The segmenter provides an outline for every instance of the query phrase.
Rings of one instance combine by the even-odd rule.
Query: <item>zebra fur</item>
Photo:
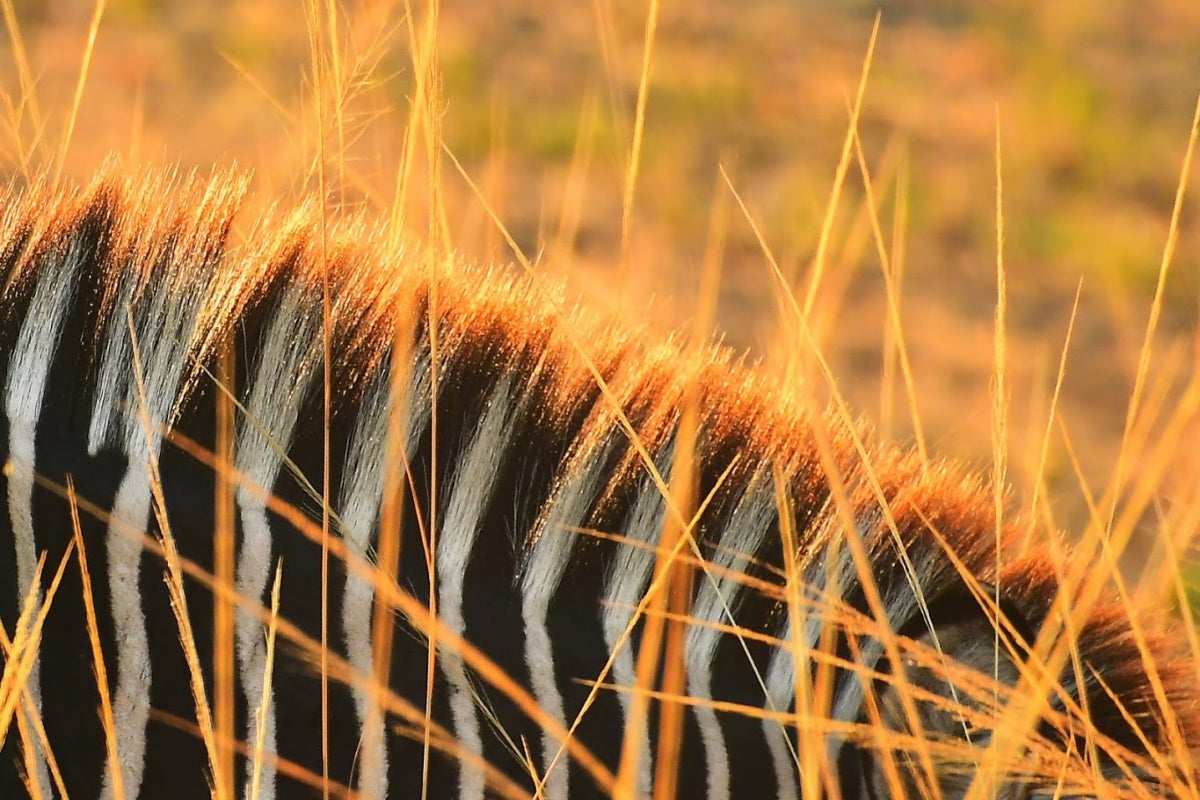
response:
[[[940,764],[924,776],[918,752],[889,756],[872,732],[883,717],[900,736],[906,724],[885,637],[872,633],[871,586],[877,587],[888,629],[991,672],[994,622],[971,588],[998,587],[1007,641],[1021,653],[1040,631],[1058,592],[1057,562],[1045,553],[997,559],[991,497],[957,468],[877,444],[860,453],[861,430],[811,410],[800,397],[713,350],[698,354],[577,312],[564,312],[537,284],[384,243],[388,231],[365,220],[323,222],[315,206],[268,214],[232,244],[247,181],[234,174],[127,173],[109,166],[87,188],[9,190],[0,224],[0,372],[4,373],[7,536],[0,536],[0,616],[7,643],[3,657],[10,702],[0,757],[0,796],[57,796],[57,771],[72,797],[207,797],[229,782],[238,797],[293,798],[329,793],[369,798],[522,796],[608,797],[618,774],[646,624],[636,612],[656,578],[661,532],[689,510],[668,503],[668,483],[695,481],[695,551],[684,549],[694,580],[682,654],[688,696],[676,775],[678,797],[801,797],[801,765],[830,764],[827,791],[874,799],[898,787],[955,797],[965,791],[973,764]],[[1164,633],[1147,633],[1144,658],[1127,609],[1106,603],[1074,635],[1082,672],[1063,666],[1052,706],[995,796],[1087,795],[1089,774],[1142,794],[1171,793],[1195,779],[1176,741],[1194,749],[1200,735],[1196,664],[1179,658]],[[195,729],[198,718],[157,545],[167,534],[191,569],[185,594],[209,700],[213,697],[213,589],[214,498],[215,405],[227,391],[238,406],[232,465],[236,486],[236,735],[243,744],[232,776],[218,775]],[[96,513],[80,518],[114,711],[117,758],[108,758],[82,606],[82,586],[64,488],[69,482]],[[319,664],[300,638],[321,641],[320,544],[325,426],[324,347],[330,350],[330,543],[328,764],[323,764]],[[952,705],[985,717],[970,679],[953,688],[908,650],[917,708],[936,728]],[[401,498],[401,548],[396,583],[384,587],[374,566],[384,497]],[[661,705],[654,703],[635,749],[634,797],[654,791]],[[68,560],[32,656],[14,657],[26,601],[46,599],[62,560]],[[797,673],[832,675],[827,720],[797,719]],[[373,686],[377,601],[395,601],[388,685]],[[280,618],[296,626],[276,651],[269,684],[265,616],[277,568],[282,576]],[[673,474],[690,396],[699,416],[692,476]],[[784,583],[783,525],[797,532],[795,607]],[[871,581],[863,582],[848,541],[860,542],[871,561]],[[1004,686],[1019,680],[1016,658],[997,657]],[[232,353],[233,379],[219,387],[217,358]],[[392,429],[401,431],[401,464],[387,464]],[[1094,750],[1084,746],[1079,703],[1086,707]],[[832,458],[845,498],[832,486],[821,454]],[[1147,669],[1162,683],[1165,708],[1148,685]],[[267,756],[256,764],[249,751],[262,736]],[[322,305],[329,280],[329,341]]]

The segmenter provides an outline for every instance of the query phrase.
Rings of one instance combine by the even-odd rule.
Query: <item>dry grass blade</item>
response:
[[[113,796],[119,800],[124,800],[125,794],[120,766],[120,756],[118,751],[109,681],[101,646],[90,573],[78,513],[78,503],[73,484],[68,481],[67,490],[73,533],[73,542],[78,555],[82,584],[82,597],[85,611],[88,635],[94,667],[97,688],[100,699],[100,717],[105,737],[106,754],[113,779]]]
[[[868,212],[885,287],[885,294],[888,312],[888,325],[884,328],[889,341],[885,351],[885,364],[883,378],[883,390],[885,399],[891,397],[891,382],[888,367],[893,353],[898,360],[909,409],[914,439],[923,467],[928,468],[929,456],[918,408],[913,372],[903,331],[900,310],[900,279],[902,257],[896,258],[903,251],[893,243],[893,256],[889,258],[884,241],[873,192],[871,176],[858,132],[853,130],[853,142],[866,196],[864,206]],[[883,419],[889,419],[891,413],[885,408],[880,412]],[[898,198],[902,184],[899,180],[897,186]],[[903,229],[898,221],[897,230]]]
[[[816,302],[826,265],[826,259],[834,221],[846,175],[853,155],[853,145],[857,132],[859,119],[881,21],[881,14],[877,13],[873,25],[848,126],[829,199],[825,209],[825,213],[800,316],[803,325],[807,325]],[[791,286],[791,281],[785,281],[786,286]]]
[[[179,640],[184,652],[197,719],[217,794],[214,800],[232,800],[220,793],[230,784],[221,772],[222,759],[219,753],[211,706],[208,699],[202,662],[197,646],[183,582],[184,574],[180,557],[167,515],[167,509],[158,462],[157,450],[161,435],[156,421],[150,419],[136,325],[131,308],[126,307],[126,321],[131,343],[133,377],[138,405],[137,414],[149,459],[142,467],[146,469],[166,567],[165,579],[179,633]]]
[[[213,620],[213,656],[214,730],[218,745],[219,768],[216,774],[225,777],[225,787],[217,787],[217,792],[232,798],[234,791],[234,752],[231,744],[235,739],[235,616],[233,604],[220,595],[214,597]],[[220,471],[215,474],[213,559],[216,584],[231,587],[236,586],[235,541],[236,503],[234,486],[227,472]],[[216,397],[215,459],[229,465],[234,464],[235,417],[233,401],[235,370],[232,349],[226,348],[218,356],[216,381],[221,388]]]
[[[1170,751],[1176,753],[1185,753],[1188,749],[1178,716],[1167,699],[1158,666],[1149,650],[1142,625],[1135,615],[1130,615],[1130,634],[1135,641],[1141,656],[1147,679],[1158,707],[1157,711],[1163,719]],[[1183,781],[1154,743],[1147,740],[1135,720],[1130,719],[1130,727],[1136,733],[1160,774],[1167,776],[1173,790],[1183,796],[1197,797],[1196,776],[1189,770],[1183,771]],[[1117,567],[1117,557],[1107,540],[1100,539],[1102,558],[1112,573],[1112,583],[1122,604],[1128,608],[1136,608],[1126,582]],[[1082,486],[1082,467],[1069,437],[1064,437],[1071,464]],[[1090,495],[1085,493],[1092,513],[1098,520],[1103,513]],[[1103,677],[1089,666],[1089,678],[1103,682]],[[1109,692],[1116,706],[1128,717],[1119,700]],[[1093,761],[1097,760],[1093,752]]]
[[[268,619],[267,638],[267,653],[263,683],[263,694],[255,712],[257,734],[253,744],[252,755],[253,768],[249,794],[250,800],[260,800],[262,770],[265,760],[265,723],[272,694],[272,677],[275,660],[275,646],[279,623],[279,595],[282,578],[282,564],[277,564],[271,594],[271,606]],[[328,780],[323,776],[321,785],[323,793],[328,794]],[[323,644],[319,649],[324,660],[328,650]],[[329,667],[326,660],[324,666]]]
[[[1080,296],[1082,291],[1082,281],[1077,288],[1060,353],[1058,367],[1055,374],[1055,383],[1047,411],[1046,423],[1041,439],[1037,465],[1033,472],[1035,478],[1030,500],[1028,514],[1028,527],[1019,549],[1023,553],[1028,552],[1033,545],[1039,511],[1039,502],[1044,486],[1043,478],[1047,467],[1050,444],[1054,424],[1057,417],[1063,384],[1066,376],[1068,355],[1079,307]]]
[[[907,235],[909,223],[910,162],[906,150],[902,154],[897,168],[890,254],[885,272],[885,285],[890,324],[885,326],[883,334],[883,363],[881,371],[881,390],[879,420],[881,436],[889,440],[894,438],[895,420],[895,380],[896,362],[904,340],[898,334],[903,329],[901,312],[903,296],[901,289],[904,283]],[[925,452],[924,433],[921,426],[919,409],[916,403],[915,381],[905,375],[905,386],[909,399],[909,410],[918,451]],[[864,185],[869,192],[870,182],[866,169],[865,157],[860,156],[859,163],[864,172]],[[889,250],[880,246],[881,232],[876,235],[877,247],[885,256]],[[873,202],[868,205],[878,219]]]
[[[44,566],[44,555],[38,559],[30,590],[22,600],[22,610],[11,642],[1,629],[0,641],[6,656],[3,672],[0,676],[0,735],[7,736],[14,714],[17,718],[22,740],[27,775],[34,776],[38,773],[32,767],[35,756],[34,748],[40,746],[47,761],[57,788],[62,791],[62,779],[40,721],[32,713],[27,721],[25,715],[35,707],[26,685],[36,663],[43,629],[74,547],[72,541],[63,553],[49,586],[41,598],[41,578]],[[27,725],[32,725],[39,740],[36,745]],[[37,778],[31,778],[32,783],[37,783]]]
[[[790,628],[790,644],[793,654],[793,677],[795,688],[795,712],[798,719],[812,719],[828,717],[831,697],[816,691],[810,666],[813,660],[807,637],[808,617],[802,606],[803,576],[797,563],[797,554],[802,551],[798,538],[792,501],[786,492],[787,477],[776,467],[774,481],[784,559],[784,591]],[[824,791],[832,790],[836,781],[823,735],[813,727],[797,726],[798,747],[797,766],[801,780],[801,797],[820,797]],[[788,735],[789,749],[793,743]]]
[[[329,590],[330,482],[330,424],[332,408],[332,311],[327,244],[326,216],[323,212],[319,217],[318,232],[319,259],[321,266],[322,335],[322,431],[321,525],[322,529],[320,572],[321,601],[320,622],[321,659],[320,671],[322,786],[329,784],[329,688],[328,684],[329,618],[328,600]],[[304,4],[312,61],[314,102],[316,113],[317,153],[317,178],[319,197],[328,197],[326,178],[327,161],[325,139],[326,130],[324,94],[327,79],[325,50],[327,39],[335,51],[329,60],[334,71],[338,69],[336,28],[331,28],[324,37],[320,17],[319,0],[309,0]],[[343,135],[341,112],[340,82],[334,77],[335,123],[340,142]],[[336,14],[331,7],[332,20],[336,23]],[[328,800],[328,793],[323,789],[323,797]]]
[[[13,0],[2,0],[0,4],[8,37],[13,49],[13,57],[17,69],[21,91],[21,101],[15,110],[19,113],[9,121],[13,131],[14,145],[21,151],[18,156],[22,173],[28,178],[34,151],[40,139],[40,133],[44,128],[44,122],[37,98],[35,83],[30,66],[23,35],[13,5]],[[34,146],[26,150],[20,132],[21,128],[19,111],[28,106],[31,125],[38,134],[34,141]]]
[[[82,57],[72,103],[58,152],[53,183],[58,184],[62,177],[62,171],[67,162],[67,154],[70,146],[89,73],[97,35],[107,2],[107,0],[95,0],[92,16],[88,29],[87,40]]]
[[[640,74],[629,155],[627,162],[622,200],[620,247],[618,270],[624,287],[627,283],[627,271],[629,267],[634,205],[644,137],[646,106],[649,92],[659,11],[659,0],[650,0],[647,11]]]
[[[326,798],[365,798],[365,732],[343,776],[337,725],[343,688],[419,771],[422,798],[437,796],[446,770],[474,770],[496,796],[557,799],[553,781],[570,771],[610,797],[680,797],[704,712],[765,732],[772,766],[794,768],[779,796],[840,797],[844,748],[857,748],[875,771],[868,793],[943,798],[949,783],[980,800],[1026,778],[1058,797],[1200,797],[1190,707],[1174,706],[1176,670],[1143,607],[1179,606],[1181,651],[1200,659],[1195,619],[1200,455],[1191,452],[1200,415],[1200,346],[1189,279],[1175,263],[1194,219],[1184,203],[1200,131],[1200,98],[1171,101],[1188,57],[1194,12],[1169,2],[1137,16],[1137,36],[1091,9],[1021,9],[1037,36],[1007,32],[1011,7],[951,19],[916,6],[883,27],[876,13],[865,50],[841,51],[867,32],[861,9],[642,4],[444,5],[437,0],[305,0],[300,14],[270,5],[91,2],[66,10],[0,0],[12,53],[0,89],[8,173],[29,179],[42,159],[49,186],[89,172],[100,147],[194,164],[225,158],[255,165],[256,182],[319,194],[309,209],[320,276],[321,389],[313,355],[309,431],[323,452],[291,456],[236,398],[255,351],[197,356],[216,389],[216,439],[194,442],[150,418],[133,341],[144,440],[170,442],[214,474],[212,574],[182,556],[171,533],[155,449],[148,461],[158,535],[126,529],[59,474],[36,485],[69,505],[104,738],[103,757],[123,796],[117,728],[79,515],[89,514],[145,545],[139,569],[164,575],[187,668],[196,719],[150,713],[205,745],[214,798],[271,796],[274,771]],[[561,697],[523,683],[520,654],[496,653],[491,631],[453,623],[438,555],[450,541],[445,504],[457,478],[454,360],[460,342],[439,323],[462,301],[435,279],[457,261],[490,261],[507,245],[545,306],[555,343],[595,395],[593,411],[665,510],[642,540],[600,514],[560,528],[604,556],[627,547],[651,564],[634,600],[622,597],[620,634]],[[765,362],[743,385],[780,378],[779,408],[815,413],[808,461],[820,503],[791,493],[794,466],[741,449],[729,464],[709,462],[727,418],[702,406],[702,343],[720,329],[744,362]],[[430,274],[428,303],[382,314],[384,343],[367,366],[338,338],[337,215],[381,207],[387,225],[354,229]],[[0,602],[12,639],[1,625],[0,731],[30,797],[67,794],[36,697],[41,634],[66,557],[47,591]],[[672,381],[630,391],[570,322],[575,291],[606,283],[630,317],[636,286],[696,303],[658,303],[644,327],[676,329]],[[238,488],[258,497],[303,548],[320,547],[320,618],[294,613],[277,565],[270,600],[237,594]],[[342,411],[357,408],[357,368],[388,370],[379,506],[359,547],[346,544]],[[907,637],[940,617],[932,560],[983,618],[992,669],[954,665],[934,630],[918,642]],[[292,654],[321,690],[320,754],[285,760],[263,721],[282,706]],[[735,553],[719,536],[725,495],[772,489],[774,553]],[[692,685],[694,633],[711,633],[766,698],[756,707]],[[980,489],[969,558],[922,489],[951,474]],[[343,577],[370,588],[369,657],[344,657],[333,612]],[[266,630],[263,693],[239,713],[235,619]],[[256,484],[238,469],[233,446],[244,429],[262,433],[299,490]],[[460,659],[486,750],[442,717],[447,659]],[[1086,647],[1104,615],[1122,616],[1119,651],[1142,685],[1132,690]],[[1155,151],[1190,112],[1192,125],[1179,174],[1162,183],[1131,155]],[[1013,574],[1047,580],[1032,624],[1007,603]],[[591,749],[594,723],[621,701],[620,753]],[[213,599],[213,652],[200,652],[186,598]],[[43,237],[44,220],[0,210],[0,241]],[[653,391],[670,447],[648,434],[628,400]],[[1127,97],[1149,80],[1160,115],[1146,125]],[[747,630],[744,595],[774,606],[770,626]],[[915,441],[899,486],[888,458],[896,436]],[[923,730],[928,708],[955,717],[962,730]],[[1175,190],[1164,243],[1148,217]],[[966,457],[979,476],[947,469],[931,449]],[[879,408],[878,440],[849,408]],[[916,667],[945,680],[942,694],[909,677]],[[428,400],[432,419],[416,433],[404,422]],[[770,35],[808,17],[802,43]],[[405,634],[425,648],[411,665],[401,654]],[[1076,551],[1056,532],[1088,525]],[[779,708],[770,692],[783,678],[791,703]],[[1067,323],[1052,383],[1053,351],[1060,319]],[[236,727],[247,714],[257,719],[255,740]],[[1016,686],[1002,680],[1004,658],[1015,662]],[[703,206],[713,165],[720,168],[709,208]],[[529,384],[560,368],[544,358]],[[447,157],[466,182],[443,181]],[[732,199],[747,225],[728,224]],[[508,526],[514,552],[526,531]],[[244,237],[274,236],[273,222]]]
[[[1124,431],[1127,438],[1139,414],[1142,395],[1149,370],[1154,341],[1162,311],[1166,284],[1178,241],[1183,204],[1190,176],[1192,162],[1200,130],[1200,95],[1198,95],[1169,220],[1167,235],[1163,248],[1154,295],[1150,308],[1138,361],[1134,385],[1130,395]],[[1124,459],[1127,442],[1123,439],[1115,474],[1112,481],[1114,487],[1114,505],[1109,511],[1109,526],[1116,512],[1115,499],[1124,479]]]

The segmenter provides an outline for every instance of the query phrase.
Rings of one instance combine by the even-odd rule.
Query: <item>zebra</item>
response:
[[[1169,636],[1105,597],[1089,601],[1084,580],[1068,591],[1063,562],[1042,551],[1013,556],[1017,522],[998,522],[989,490],[955,466],[870,440],[869,433],[717,349],[698,350],[565,307],[538,282],[408,245],[365,217],[332,220],[313,203],[241,221],[249,181],[237,172],[132,171],[110,164],[83,188],[40,181],[8,191],[0,224],[0,374],[4,375],[6,533],[0,540],[2,797],[651,797],[1037,797],[1197,793],[1189,754],[1200,740],[1197,664]]]

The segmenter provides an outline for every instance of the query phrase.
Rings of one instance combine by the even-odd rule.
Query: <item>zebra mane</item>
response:
[[[857,536],[871,564],[871,577],[893,629],[936,608],[965,602],[987,606],[990,587],[998,587],[1018,650],[1031,645],[1056,603],[1067,545],[1022,554],[1025,523],[1011,515],[998,526],[991,493],[981,480],[948,461],[923,462],[913,451],[874,441],[864,426],[814,408],[804,386],[783,386],[718,348],[695,348],[563,305],[561,294],[541,280],[470,266],[401,241],[366,216],[330,219],[315,202],[268,212],[257,222],[238,219],[249,181],[230,170],[204,178],[169,170],[133,174],[111,165],[87,187],[54,187],[46,180],[8,192],[0,225],[0,325],[13,342],[29,311],[47,315],[25,328],[34,339],[19,365],[8,364],[10,418],[43,401],[20,385],[66,341],[81,341],[78,395],[46,401],[89,404],[79,411],[91,452],[115,446],[152,455],[171,446],[174,424],[196,398],[227,390],[242,402],[238,461],[247,480],[269,490],[280,467],[278,450],[310,410],[322,419],[325,348],[329,347],[330,427],[342,432],[328,502],[338,510],[334,525],[351,548],[370,558],[387,451],[388,409],[408,405],[407,458],[437,459],[438,473],[438,516],[471,515],[470,503],[508,503],[509,530],[481,532],[511,559],[513,584],[546,603],[564,581],[597,581],[567,566],[570,549],[601,548],[637,514],[661,526],[669,512],[662,507],[686,413],[695,413],[693,535],[708,559],[738,581],[755,581],[776,625],[785,605],[784,566],[794,555],[807,597],[870,620],[870,593],[849,549],[825,547],[834,536]],[[1125,749],[1200,739],[1200,702],[1193,665],[1160,624],[1109,598],[1073,633],[1082,670],[1065,670],[1061,691],[1078,696],[1071,679],[1090,685],[1088,719],[1096,732]],[[505,489],[501,499],[474,498],[455,492],[480,474]],[[223,353],[244,338],[262,343],[225,374],[218,366]],[[627,564],[611,568],[612,583],[636,601],[637,570]],[[450,416],[474,421],[474,429],[430,433],[431,421]],[[298,466],[305,479],[319,509],[322,477]],[[795,553],[784,555],[779,529],[795,530]],[[240,390],[252,360],[260,373],[248,395]],[[504,436],[507,448],[471,447]],[[696,609],[717,600],[700,591]],[[1145,689],[1149,672],[1162,696]]]

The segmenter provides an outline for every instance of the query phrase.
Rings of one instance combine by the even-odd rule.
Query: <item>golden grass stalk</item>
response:
[[[218,746],[219,775],[224,777],[226,784],[215,791],[229,797],[234,795],[234,753],[231,743],[235,741],[235,616],[233,604],[224,596],[214,595],[213,600],[213,650],[214,730]],[[235,489],[226,472],[218,472],[215,476],[213,558],[215,582],[234,587],[236,578],[235,537],[236,506]],[[216,380],[223,390],[216,393],[215,459],[228,464],[234,464],[235,422],[234,408],[231,398],[236,388],[233,350],[226,346],[218,356]]]
[[[0,628],[0,646],[5,654],[5,666],[0,678],[0,740],[7,736],[13,717],[17,717],[18,727],[22,742],[22,753],[27,776],[35,776],[34,763],[34,736],[37,737],[57,788],[62,792],[63,782],[40,719],[33,712],[35,707],[27,687],[27,681],[33,669],[44,625],[74,547],[71,541],[64,552],[49,586],[41,599],[41,582],[45,561],[44,553],[39,559],[33,575],[30,589],[22,600],[22,609],[12,639]],[[30,777],[29,783],[31,795],[40,791],[35,777]],[[27,725],[32,725],[33,731],[28,730]]]
[[[841,193],[853,153],[853,143],[858,127],[858,123],[880,26],[881,14],[876,13],[847,130],[843,143],[841,155],[835,171],[834,181],[823,219],[816,251],[800,316],[801,324],[806,326],[812,314],[825,269],[827,252]],[[791,280],[783,282],[786,287],[791,285]]]
[[[78,513],[78,502],[73,484],[68,478],[67,489],[73,533],[73,541],[78,557],[81,575],[82,594],[88,635],[100,703],[100,720],[104,731],[107,761],[112,775],[112,790],[115,800],[124,800],[125,794],[117,744],[116,725],[113,714],[112,702],[107,671],[101,647],[90,573]]]
[[[138,413],[149,458],[144,466],[148,471],[154,511],[167,570],[164,578],[179,631],[179,638],[188,668],[189,680],[198,722],[213,778],[214,800],[233,800],[224,795],[223,791],[229,784],[221,771],[222,759],[219,753],[210,704],[208,700],[202,665],[189,613],[183,582],[184,574],[179,553],[170,527],[158,463],[157,447],[151,444],[159,440],[156,423],[150,419],[146,397],[140,352],[132,310],[126,307],[126,320],[131,342],[132,366],[137,391]]]
[[[659,0],[650,0],[647,10],[641,65],[630,150],[626,168],[622,200],[620,247],[618,270],[622,285],[622,291],[626,290],[631,246],[634,205],[644,137],[646,107],[649,92],[659,11]]]
[[[60,145],[53,180],[56,185],[60,183],[65,165],[89,72],[97,35],[107,0],[95,0],[92,16],[88,27],[88,31],[72,102]]]
[[[268,617],[267,644],[262,697],[255,710],[256,728],[256,735],[252,750],[253,764],[250,795],[251,800],[257,800],[261,795],[261,778],[264,761],[266,719],[272,693],[272,683],[275,653],[275,644],[279,623],[279,598],[282,575],[282,564],[278,564],[272,588],[270,613]],[[328,647],[323,641],[319,649],[323,669],[328,669]],[[327,774],[322,774],[321,779],[322,793],[328,795],[329,779]],[[324,771],[327,772],[327,757],[323,762]],[[329,674],[324,672],[323,677]]]

